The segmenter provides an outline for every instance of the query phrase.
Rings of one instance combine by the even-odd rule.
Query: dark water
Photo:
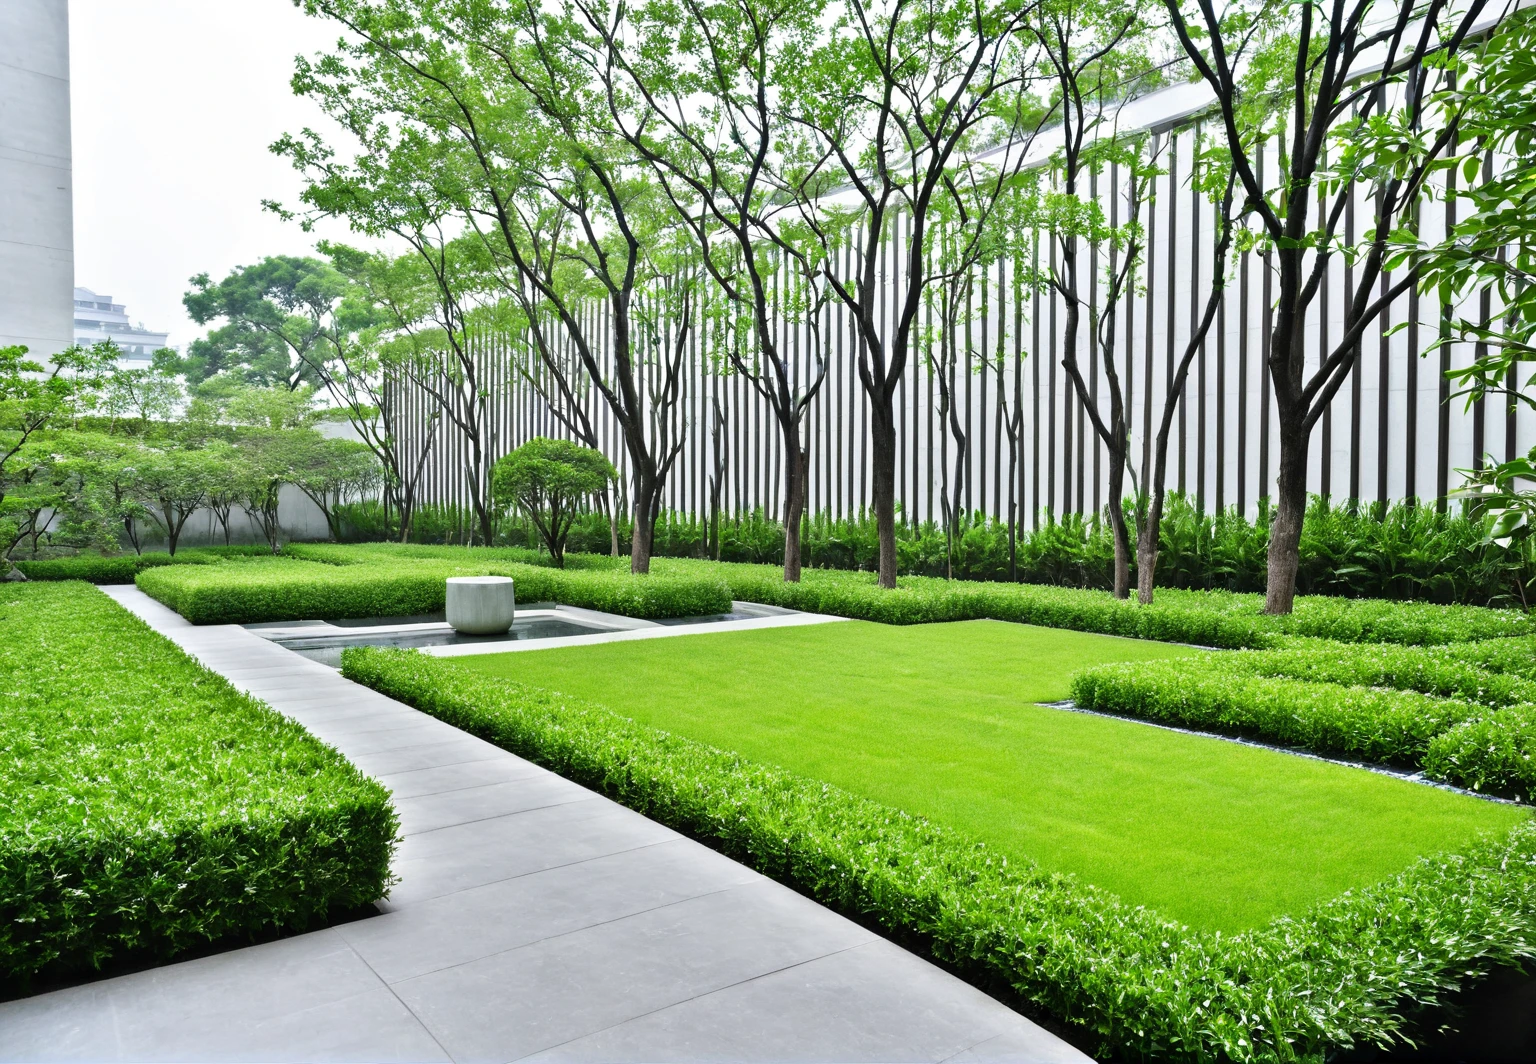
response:
[[[446,628],[407,632],[385,632],[374,635],[365,634],[366,628],[392,624],[428,623],[414,619],[392,618],[377,620],[368,625],[354,623],[346,626],[364,631],[342,633],[328,632],[323,635],[295,635],[278,638],[273,642],[322,664],[339,668],[342,650],[354,646],[374,646],[396,648],[407,648],[544,639],[600,633],[609,629],[584,625],[565,620],[539,618],[516,622],[507,634],[488,636],[465,635]]]

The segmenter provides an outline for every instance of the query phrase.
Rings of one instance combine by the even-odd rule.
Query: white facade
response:
[[[73,343],[73,226],[68,14],[67,0],[0,0],[0,347],[23,344],[36,356],[49,356]]]
[[[115,343],[122,355],[121,362],[127,365],[148,366],[155,352],[167,347],[168,333],[146,329],[142,324],[134,325],[127,315],[125,306],[113,302],[111,297],[78,286],[73,289],[74,342],[87,347],[109,340]]]

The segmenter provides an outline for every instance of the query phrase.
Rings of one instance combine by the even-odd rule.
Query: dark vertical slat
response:
[[[1049,348],[1050,354],[1048,380],[1049,417],[1047,425],[1047,484],[1046,488],[1047,504],[1057,513],[1064,514],[1070,511],[1070,481],[1064,476],[1067,483],[1059,509],[1057,505],[1056,480],[1057,460],[1057,404],[1056,367],[1058,354],[1057,303],[1054,292],[1049,290],[1047,297],[1050,301],[1049,330]],[[1053,238],[1050,242],[1049,266],[1054,275],[1056,269],[1056,242]],[[1070,437],[1070,422],[1066,421],[1062,438],[1063,450],[1067,448]],[[1070,407],[1063,403],[1062,410],[1069,413]],[[1062,468],[1066,470],[1069,458],[1063,462]]]
[[[1176,299],[1179,255],[1181,251],[1178,238],[1178,136],[1170,133],[1170,143],[1167,191],[1168,214],[1166,302],[1165,317],[1165,397],[1171,394],[1176,370],[1176,334],[1177,308]],[[1181,494],[1187,492],[1187,389],[1183,389],[1177,399],[1178,429],[1177,464],[1177,489]]]
[[[1380,319],[1379,338],[1377,456],[1377,483],[1376,498],[1380,504],[1385,505],[1388,499],[1390,396],[1390,306],[1384,306]],[[1390,274],[1384,270],[1380,282],[1380,295],[1384,298],[1390,289]],[[1356,449],[1359,445],[1357,432]]]
[[[1041,348],[1040,325],[1040,295],[1038,286],[1032,286],[1031,292],[1032,308],[1031,316],[1033,336],[1032,363],[1032,432],[1033,436],[1032,461],[1031,527],[1038,530],[1041,507],[1041,405],[1042,401],[1041,390],[1040,354]],[[1039,234],[1036,230],[1032,235],[1032,275],[1039,276]]]
[[[1207,341],[1203,338],[1197,353],[1196,380],[1196,460],[1195,493],[1202,510],[1207,507],[1208,499],[1206,489],[1207,457]],[[1201,196],[1196,186],[1194,153],[1199,133],[1198,124],[1192,136],[1190,171],[1191,265],[1190,320],[1189,328],[1192,336],[1197,328],[1202,308],[1199,289],[1201,242]],[[1214,272],[1215,266],[1213,253],[1212,266]]]

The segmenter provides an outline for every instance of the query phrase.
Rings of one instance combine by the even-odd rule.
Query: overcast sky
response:
[[[189,277],[205,271],[216,277],[271,253],[306,253],[316,238],[261,210],[263,198],[295,202],[300,182],[287,163],[266,150],[280,134],[325,122],[310,104],[293,97],[288,84],[295,54],[315,52],[332,44],[338,35],[328,24],[306,18],[287,0],[70,0],[76,282],[125,303],[133,321],[170,332],[172,345],[182,345],[203,331],[188,319],[180,301]]]

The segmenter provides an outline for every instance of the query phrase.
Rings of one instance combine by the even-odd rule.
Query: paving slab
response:
[[[1084,1055],[974,988],[804,897],[606,798],[366,688],[238,626],[195,627],[132,587],[103,590],[201,662],[300,723],[392,790],[403,830],[393,869],[399,880],[377,916],[298,936],[0,1004],[0,1060],[63,1061],[665,1061],[1031,1061],[1082,1064]]]

